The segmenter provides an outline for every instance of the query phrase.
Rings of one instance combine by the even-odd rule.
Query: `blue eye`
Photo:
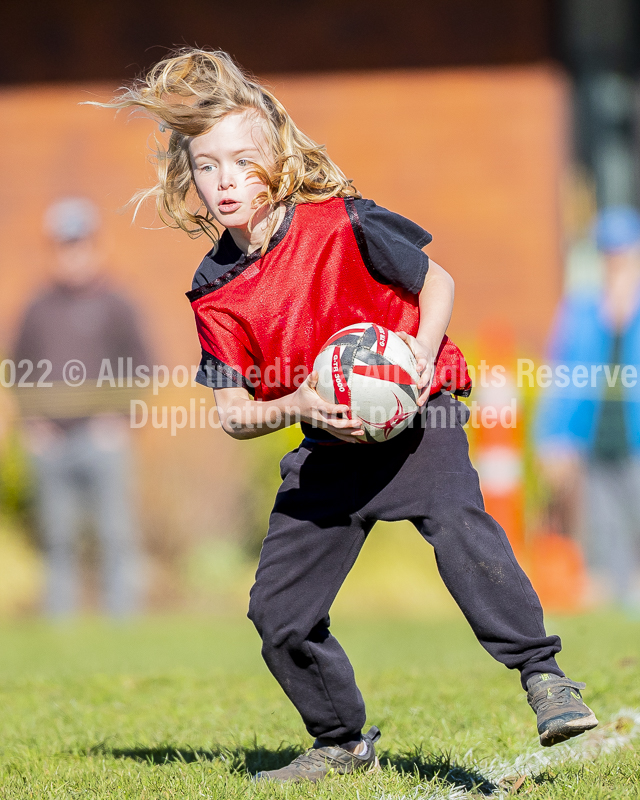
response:
[[[238,162],[237,162],[239,166],[243,167],[248,166],[249,162],[247,159],[239,159]]]

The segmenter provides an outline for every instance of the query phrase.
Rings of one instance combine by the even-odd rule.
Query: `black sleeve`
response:
[[[216,389],[229,388],[245,388],[252,396],[255,395],[255,387],[248,382],[241,373],[238,372],[203,349],[202,350],[202,355],[195,381],[199,384],[208,388]]]
[[[432,235],[415,223],[400,215],[378,206],[371,200],[357,199],[352,201],[352,223],[364,261],[373,274],[384,282],[402,287],[412,293],[417,294],[422,288],[429,265],[428,256],[420,249],[432,241]]]

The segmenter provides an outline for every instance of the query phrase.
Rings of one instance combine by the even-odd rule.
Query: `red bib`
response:
[[[292,392],[305,380],[322,345],[337,331],[345,326],[364,321],[377,323],[390,329],[416,335],[419,322],[418,296],[398,287],[383,283],[369,262],[366,244],[353,202],[348,198],[336,198],[320,203],[301,204],[290,208],[264,256],[256,253],[242,259],[226,273],[211,283],[187,293],[194,310],[201,346],[220,372],[256,394],[256,399],[273,400]],[[432,394],[446,388],[459,395],[468,396],[471,384],[462,352],[445,335],[440,348],[431,389]]]

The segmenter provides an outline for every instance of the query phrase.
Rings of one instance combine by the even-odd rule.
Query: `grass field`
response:
[[[611,614],[552,620],[547,627],[564,638],[562,665],[572,676],[588,683],[586,697],[603,723],[598,732],[549,750],[538,748],[533,716],[515,674],[494,663],[475,641],[460,618],[437,622],[337,622],[333,629],[351,654],[368,706],[369,722],[381,727],[381,772],[328,780],[322,784],[278,787],[252,784],[249,776],[260,768],[281,766],[309,744],[298,718],[260,661],[258,640],[249,621],[184,618],[151,619],[119,626],[93,619],[58,628],[31,621],[0,626],[0,798],[265,798],[430,798],[516,795],[531,798],[640,798],[640,712],[640,624]]]

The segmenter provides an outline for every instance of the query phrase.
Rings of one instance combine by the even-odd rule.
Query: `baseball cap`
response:
[[[99,213],[95,204],[87,198],[81,197],[66,197],[57,201],[50,206],[45,213],[44,220],[45,231],[54,239],[60,242],[67,242],[85,238],[94,233],[99,226]]]
[[[594,231],[597,245],[600,250],[606,252],[613,252],[624,249],[640,242],[640,214],[634,207],[621,205],[606,208],[599,212],[595,222]]]

